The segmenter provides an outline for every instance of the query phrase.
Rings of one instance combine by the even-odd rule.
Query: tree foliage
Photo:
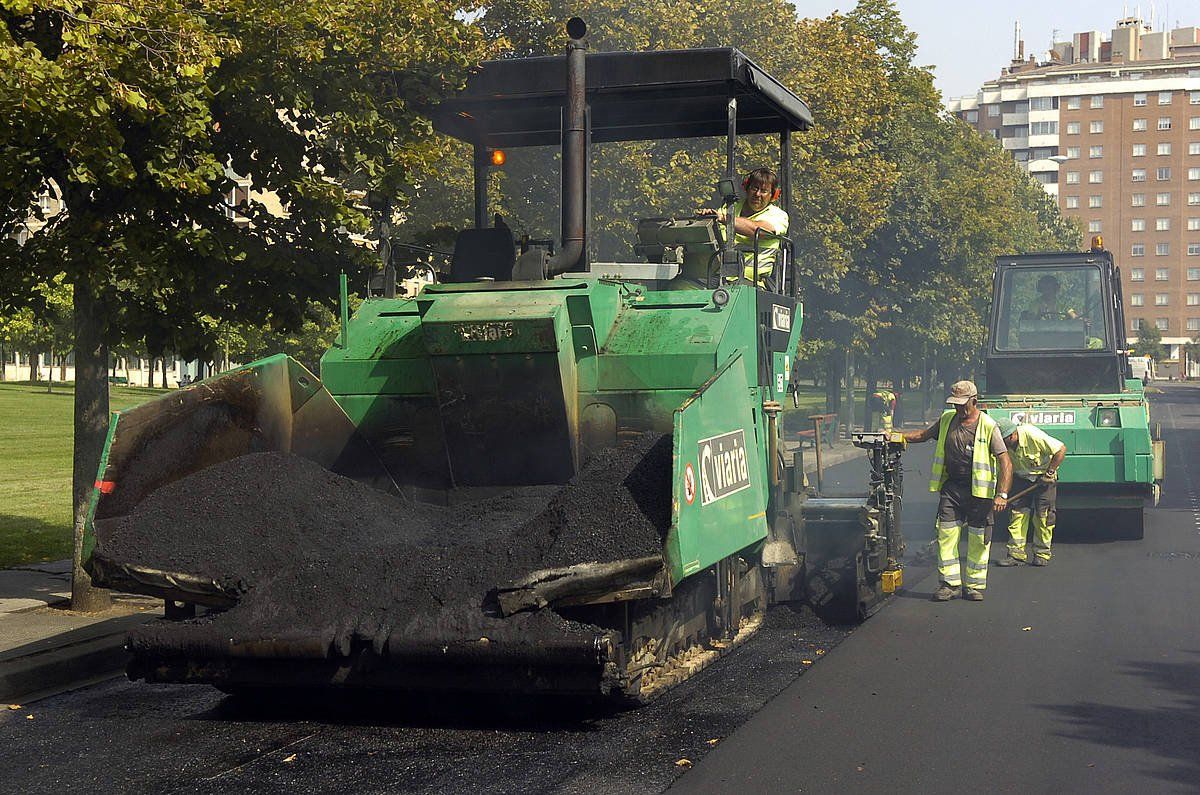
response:
[[[1160,362],[1167,358],[1167,348],[1162,342],[1162,333],[1157,327],[1143,324],[1138,331],[1138,337],[1131,347],[1133,355],[1151,357],[1155,362]]]

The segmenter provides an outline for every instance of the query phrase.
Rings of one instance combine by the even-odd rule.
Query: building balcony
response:
[[[1027,126],[1029,122],[1029,112],[1022,112],[1020,113],[1006,113],[1002,114],[1002,125],[1007,126]]]
[[[1029,137],[1014,137],[1016,136],[1001,139],[1002,148],[1007,151],[1020,150],[1029,148]]]

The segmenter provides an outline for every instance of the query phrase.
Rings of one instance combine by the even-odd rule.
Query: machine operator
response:
[[[986,582],[994,513],[1005,510],[1012,477],[1012,462],[996,421],[978,409],[978,390],[972,381],[959,381],[953,385],[946,401],[949,406],[938,421],[923,430],[891,433],[891,441],[902,444],[937,439],[931,472],[930,491],[940,492],[937,516],[940,584],[933,596],[933,601],[947,601],[955,597],[965,582],[964,599],[982,602]],[[965,527],[968,535],[966,577],[961,574],[959,544],[961,533]]]
[[[778,176],[771,168],[762,167],[750,171],[742,182],[746,197],[733,205],[735,234],[734,244],[742,253],[744,279],[755,282],[754,248],[756,230],[777,235],[784,235],[788,232],[789,220],[787,213],[775,203],[781,195]],[[765,289],[775,290],[774,267],[781,242],[776,238],[759,238],[758,243],[758,287]],[[715,208],[701,208],[696,213],[702,216],[713,216],[722,224],[727,220],[727,207]]]
[[[1050,563],[1052,538],[1056,519],[1056,495],[1057,471],[1066,456],[1066,444],[1030,424],[1017,425],[1007,418],[997,419],[1000,432],[1013,459],[1014,478],[1012,488],[1014,495],[1021,495],[1010,502],[1011,516],[1009,531],[1008,555],[996,564],[1004,567],[1015,566],[1029,562],[1036,566],[1044,566]],[[1032,513],[1034,558],[1027,562],[1026,540]]]

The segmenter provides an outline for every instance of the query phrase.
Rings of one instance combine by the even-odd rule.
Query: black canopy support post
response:
[[[738,266],[739,256],[734,244],[735,226],[734,199],[730,199],[726,206],[726,231],[722,259],[722,280],[729,275],[742,275]],[[725,173],[726,179],[736,184],[737,108],[737,98],[730,98],[727,103],[726,167]]]
[[[474,148],[474,224],[477,229],[487,228],[489,222],[488,191],[488,179],[490,163],[489,149],[481,143],[475,143]]]
[[[787,215],[789,224],[789,239],[793,215],[792,190],[792,157],[791,134],[790,129],[786,129],[780,133],[780,163],[781,197],[784,211]],[[790,283],[789,295],[794,298],[798,298],[798,267],[795,261],[794,249],[787,262],[790,273],[785,274],[781,273],[781,277],[786,277]]]

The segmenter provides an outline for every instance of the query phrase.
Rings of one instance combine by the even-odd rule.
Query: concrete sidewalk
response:
[[[71,562],[65,560],[25,565],[0,571],[0,703],[20,703],[117,675],[123,671],[127,657],[124,647],[125,635],[130,628],[162,614],[161,601],[144,597],[116,594],[112,609],[99,614],[77,613],[69,610]]]

